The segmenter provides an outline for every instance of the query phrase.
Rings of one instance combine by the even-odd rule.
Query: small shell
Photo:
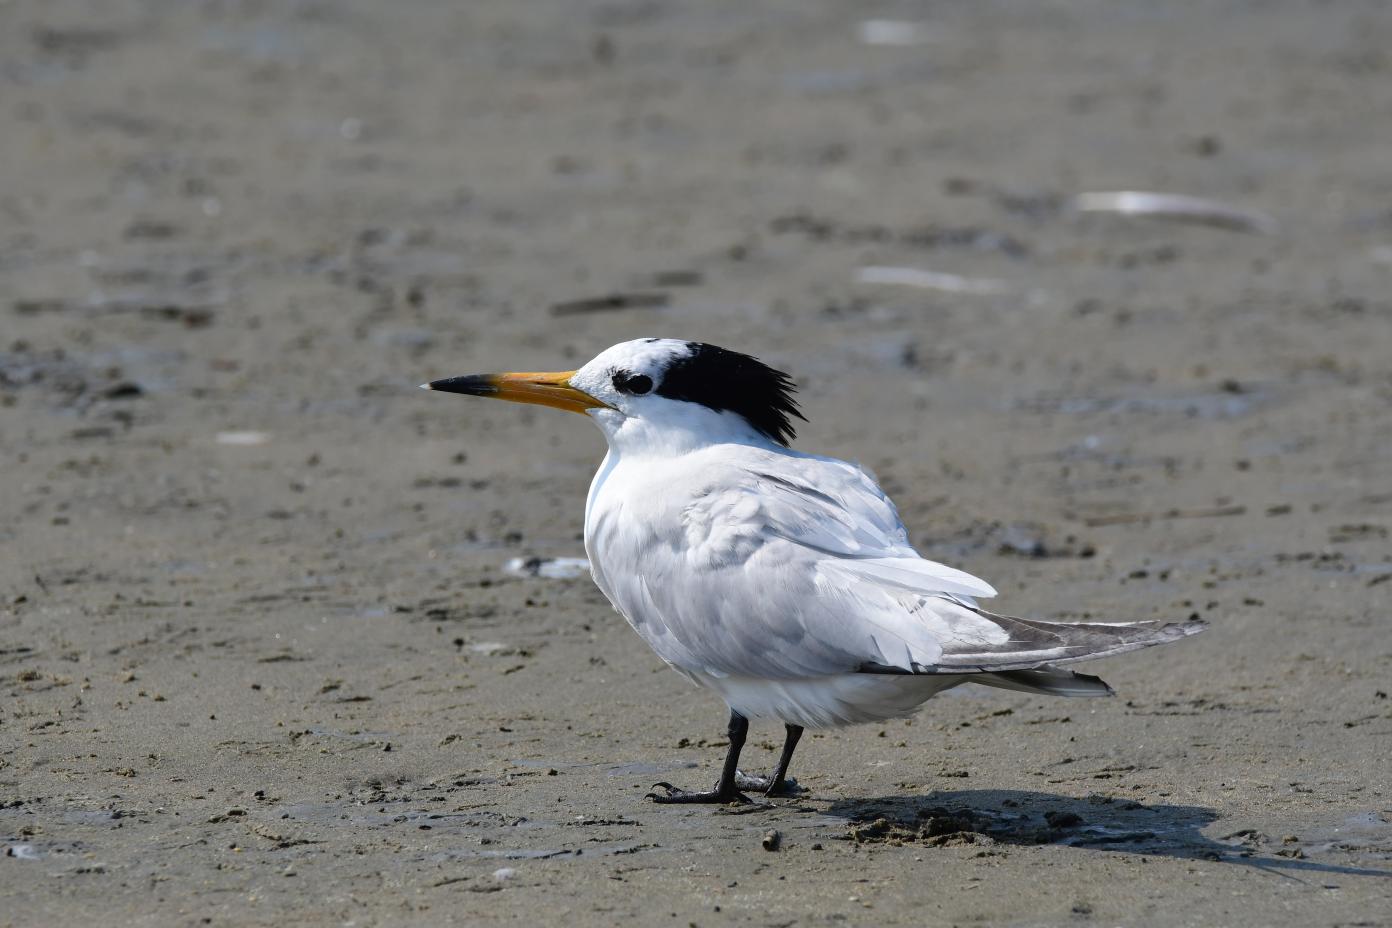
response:
[[[591,570],[587,559],[578,557],[558,557],[552,558],[532,557],[530,558],[512,558],[503,565],[503,570],[510,575],[526,577],[537,577],[549,579],[573,579],[583,576]]]
[[[984,295],[996,295],[1015,292],[1015,288],[1006,281],[992,278],[977,278],[910,267],[869,266],[859,269],[857,279],[859,283],[907,286],[950,293]]]
[[[271,434],[263,431],[245,430],[243,431],[227,431],[216,433],[215,440],[217,444],[236,446],[256,446],[268,443],[271,439]]]
[[[1272,217],[1264,213],[1197,196],[1136,191],[1115,191],[1111,192],[1086,192],[1073,197],[1072,208],[1079,212],[1113,213],[1119,215],[1163,218],[1209,225],[1233,230],[1270,234],[1277,232],[1277,224]]]
[[[881,19],[871,19],[860,22],[857,30],[860,41],[866,45],[881,46],[911,47],[924,44],[931,39],[926,25],[918,22]]]

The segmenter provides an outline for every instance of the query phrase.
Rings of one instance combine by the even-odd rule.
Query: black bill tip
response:
[[[495,378],[490,375],[466,375],[438,380],[422,385],[422,389],[478,396],[487,396],[496,394],[498,390]]]

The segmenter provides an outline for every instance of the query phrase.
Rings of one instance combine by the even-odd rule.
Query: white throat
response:
[[[660,420],[644,416],[626,415],[616,410],[594,409],[589,414],[604,434],[609,446],[611,456],[677,456],[717,444],[735,444],[774,449],[783,448],[749,424],[741,415],[728,411],[716,411],[698,404],[683,402],[665,402]]]

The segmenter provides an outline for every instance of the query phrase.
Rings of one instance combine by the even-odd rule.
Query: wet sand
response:
[[[1392,17],[1380,4],[1171,6],[1074,2],[863,8],[842,4],[179,2],[7,2],[0,12],[0,780],[0,924],[435,924],[1378,925],[1392,922],[1392,480],[1392,183]],[[508,575],[509,558],[580,556],[583,497],[603,442],[580,417],[417,392],[419,381],[480,370],[572,368],[615,341],[652,334],[707,340],[754,352],[797,376],[808,418],[797,447],[862,460],[893,494],[921,551],[993,581],[1003,611],[1055,619],[1206,618],[1204,637],[1093,665],[1121,694],[1094,702],[953,690],[912,720],[808,736],[793,764],[803,795],[749,808],[657,808],[641,798],[656,779],[703,787],[722,757],[723,706],[663,668],[587,580]],[[1130,189],[1200,195],[1270,216],[1274,231],[1078,213],[1077,193]],[[753,730],[745,767],[771,766],[781,732]],[[919,24],[859,27],[872,15]]]

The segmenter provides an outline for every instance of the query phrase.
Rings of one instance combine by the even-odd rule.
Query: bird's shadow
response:
[[[1033,846],[1049,844],[1173,858],[1216,861],[1253,867],[1293,878],[1299,872],[1392,878],[1392,871],[1323,863],[1303,858],[1304,849],[1252,829],[1235,831],[1215,840],[1202,832],[1220,818],[1214,810],[1198,806],[1141,803],[1102,795],[1082,799],[1055,794],[1020,790],[935,791],[925,796],[895,796],[835,801],[822,811],[849,823],[849,839],[860,844],[916,844],[934,846],[980,845],[987,853],[993,845]]]

